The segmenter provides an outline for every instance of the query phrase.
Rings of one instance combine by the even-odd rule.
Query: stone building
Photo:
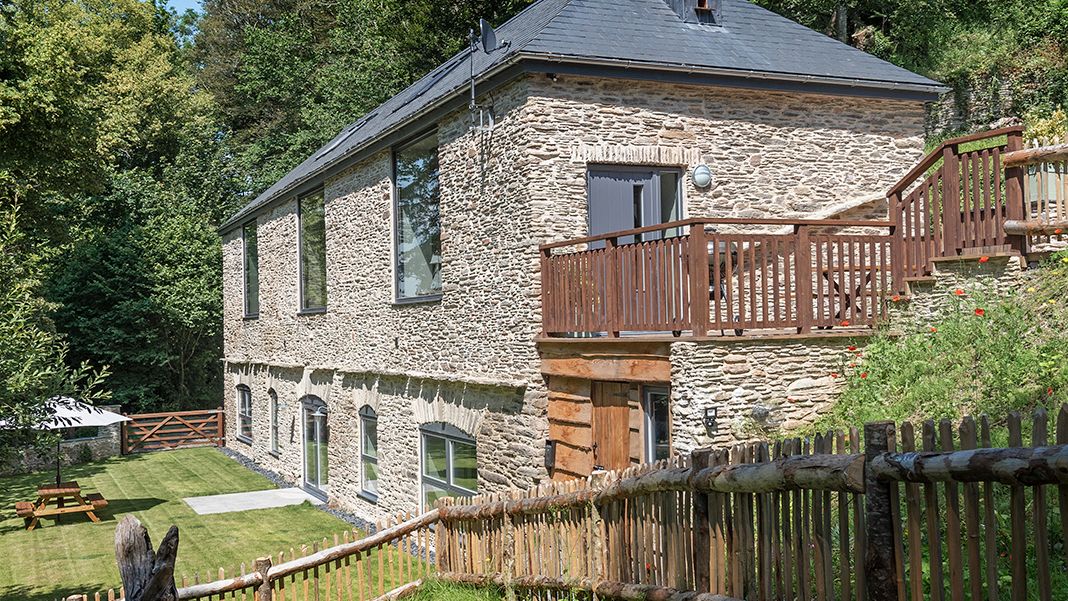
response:
[[[744,219],[773,232],[791,219],[886,216],[882,192],[915,163],[923,149],[924,103],[936,98],[940,86],[741,0],[539,0],[496,31],[496,46],[475,43],[349,127],[223,225],[227,446],[362,516],[420,508],[440,495],[488,492],[587,473],[596,466],[613,467],[745,436],[749,421],[801,422],[830,397],[834,384],[825,378],[850,341],[841,331],[751,330],[707,332],[549,332],[544,324],[545,243],[698,217],[724,218],[723,231],[741,231]],[[667,240],[682,230],[661,231],[646,240]]]

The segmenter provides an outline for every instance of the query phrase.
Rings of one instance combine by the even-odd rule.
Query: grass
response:
[[[198,516],[181,499],[185,497],[230,493],[274,488],[267,479],[246,469],[213,448],[200,448],[127,456],[65,469],[64,480],[77,480],[84,490],[102,493],[110,504],[100,515],[102,522],[93,524],[84,516],[64,517],[61,523],[45,519],[36,530],[27,532],[12,510],[15,501],[34,500],[36,487],[55,476],[47,472],[0,479],[0,540],[4,559],[0,563],[0,600],[50,601],[74,593],[90,593],[118,586],[120,582],[114,557],[114,531],[119,520],[126,514],[133,514],[147,527],[155,546],[173,523],[179,527],[180,539],[176,575],[200,573],[202,582],[215,579],[221,566],[230,574],[243,563],[250,564],[257,555],[296,547],[350,529],[346,523],[308,504],[252,511]]]
[[[473,587],[446,583],[429,579],[410,599],[414,601],[497,601],[505,598],[496,587]]]

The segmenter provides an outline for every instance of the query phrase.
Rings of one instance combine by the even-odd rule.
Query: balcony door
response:
[[[589,235],[595,235],[671,222],[682,218],[681,171],[666,169],[637,168],[618,166],[599,166],[588,169],[588,197]],[[658,239],[665,235],[676,235],[674,231],[651,232],[640,235],[620,238],[619,244]]]
[[[326,497],[328,490],[328,458],[329,430],[327,418],[327,409],[322,400],[316,397],[305,397],[302,403],[302,420],[304,461],[303,478],[304,488],[319,496]]]

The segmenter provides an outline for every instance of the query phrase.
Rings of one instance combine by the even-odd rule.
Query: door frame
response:
[[[321,398],[309,395],[302,398],[300,402],[301,454],[301,478],[302,488],[311,494],[325,500],[328,495],[328,488],[323,488],[321,481],[317,485],[309,483],[308,476],[308,460],[307,415],[308,411],[319,413],[324,417],[324,421],[328,420],[329,413],[326,403]],[[322,464],[317,460],[316,464],[317,474],[317,480],[321,479],[322,471]],[[327,431],[327,445],[329,445],[329,431]],[[319,435],[317,430],[316,434],[317,440]],[[327,466],[330,461],[327,457]]]

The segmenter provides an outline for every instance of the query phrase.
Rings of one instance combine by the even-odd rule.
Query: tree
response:
[[[65,363],[66,346],[57,333],[49,316],[50,306],[40,295],[41,275],[41,252],[27,238],[18,225],[18,213],[16,208],[6,208],[0,214],[0,339],[3,343],[0,347],[0,418],[6,427],[0,429],[0,459],[7,460],[12,452],[30,445],[47,447],[53,442],[32,428],[49,416],[46,401],[56,396],[71,396],[92,401],[107,398],[107,392],[102,389],[102,383],[107,374],[106,369],[92,371],[86,363],[72,370]]]

